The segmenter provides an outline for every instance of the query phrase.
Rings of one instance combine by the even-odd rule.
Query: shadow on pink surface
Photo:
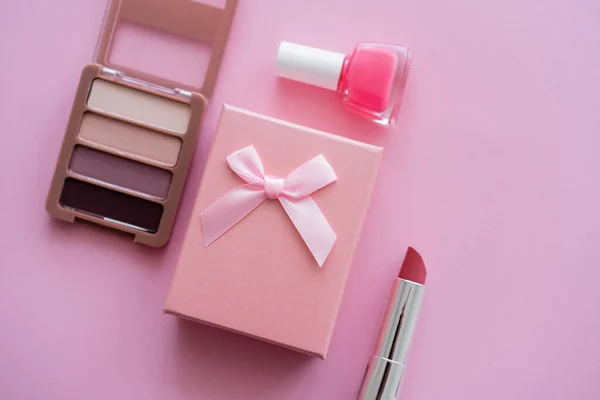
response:
[[[126,251],[126,258],[135,263],[136,269],[144,270],[149,268],[156,269],[164,268],[168,255],[173,252],[168,246],[160,248],[154,248],[133,242],[133,236],[123,232],[82,220],[77,220],[73,223],[57,220],[47,215],[43,215],[47,220],[48,237],[55,243],[72,243],[72,255],[80,254],[82,260],[89,261],[95,252],[113,253],[116,258],[122,258]]]
[[[294,382],[311,372],[311,367],[320,361],[309,356],[234,333],[190,321],[177,319],[177,340],[175,345],[178,381],[182,394],[195,398],[201,393],[203,399],[218,399],[277,398],[285,392],[290,383]],[[236,384],[237,378],[243,379],[243,383]],[[205,368],[208,364],[213,368]]]

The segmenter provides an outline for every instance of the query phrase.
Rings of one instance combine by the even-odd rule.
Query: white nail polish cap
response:
[[[338,53],[283,41],[279,47],[277,57],[277,76],[336,91],[340,76],[346,55],[342,53]]]

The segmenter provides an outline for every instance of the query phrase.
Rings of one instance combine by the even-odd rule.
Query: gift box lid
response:
[[[322,358],[326,356],[352,260],[379,167],[382,149],[377,147],[225,105],[222,110],[215,139],[210,152],[164,309],[168,313],[250,336]],[[322,215],[334,233],[335,242],[321,267],[308,245],[306,230],[296,227],[311,219],[310,215],[296,215],[294,222],[284,202],[268,199],[263,200],[245,216],[230,223],[230,228],[207,246],[206,211],[231,191],[248,183],[232,170],[230,155],[250,146],[254,149],[262,164],[266,176],[283,178],[300,166],[316,158],[329,164],[337,179],[310,194],[313,201]],[[312,239],[317,247],[327,239],[317,233]]]

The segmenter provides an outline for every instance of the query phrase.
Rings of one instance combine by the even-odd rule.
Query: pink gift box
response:
[[[382,149],[377,147],[225,105],[222,110],[216,136],[210,152],[164,309],[166,313],[236,332],[322,358],[326,356],[352,260],[380,163]],[[321,268],[279,201],[267,199],[209,245],[205,246],[201,214],[229,192],[245,183],[229,166],[226,159],[230,154],[252,145],[258,154],[268,176],[283,177],[316,156],[323,155],[337,176],[337,180],[310,195],[337,236],[335,243]]]

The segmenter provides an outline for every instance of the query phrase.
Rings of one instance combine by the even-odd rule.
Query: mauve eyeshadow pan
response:
[[[162,216],[163,208],[160,204],[111,190],[74,179],[68,178],[64,183],[60,201],[60,206],[125,224],[152,233],[157,232]]]
[[[162,199],[166,198],[170,187],[172,176],[171,172],[151,166],[103,152],[81,146],[77,146],[73,151],[69,168],[73,173],[119,187]]]

